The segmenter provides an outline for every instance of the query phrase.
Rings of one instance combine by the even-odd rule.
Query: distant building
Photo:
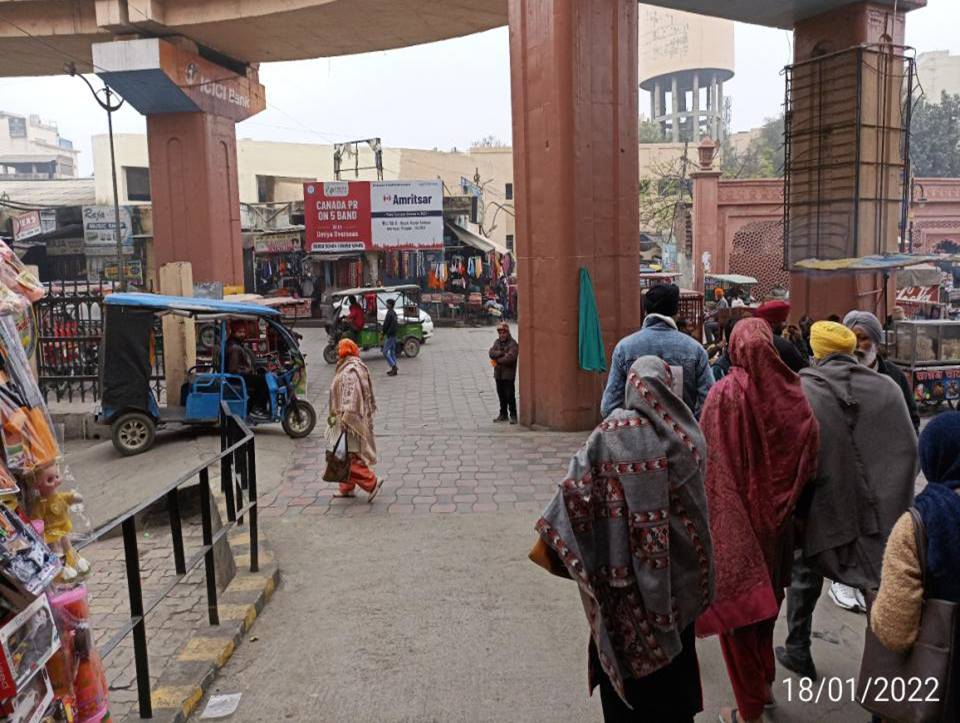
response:
[[[930,103],[939,103],[943,92],[950,94],[960,94],[960,55],[954,55],[946,50],[940,50],[921,53],[917,56],[916,69],[917,77],[923,89],[925,100]]]
[[[0,110],[0,178],[30,180],[73,178],[77,177],[77,158],[80,152],[73,148],[72,142],[61,137],[55,124],[42,121],[38,115],[23,116]]]

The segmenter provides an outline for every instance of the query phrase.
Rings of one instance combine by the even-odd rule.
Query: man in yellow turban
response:
[[[808,485],[805,502],[797,507],[797,514],[806,520],[802,549],[794,562],[791,584],[786,593],[788,632],[785,645],[774,650],[779,661],[787,669],[815,679],[817,674],[810,650],[813,613],[826,578],[858,590],[872,589],[878,585],[885,541],[897,518],[911,506],[917,469],[917,441],[904,398],[896,382],[858,362],[855,352],[857,336],[840,323],[822,321],[812,325],[810,341],[817,365],[800,371],[801,385],[820,426],[820,444],[817,473]]]
[[[832,354],[842,354],[853,355],[857,344],[857,339],[855,334],[843,324],[829,321],[820,321],[812,325],[810,336],[810,344],[815,357],[819,361]]]

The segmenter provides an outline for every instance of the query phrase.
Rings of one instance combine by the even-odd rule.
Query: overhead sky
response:
[[[328,59],[266,64],[261,67],[261,78],[267,89],[268,110],[238,125],[238,138],[323,143],[380,136],[386,146],[448,149],[469,147],[474,141],[490,134],[510,143],[511,125],[508,32],[502,28],[462,38],[397,50]],[[736,27],[736,75],[724,88],[733,101],[732,130],[746,130],[781,112],[785,83],[780,71],[790,60],[792,36],[789,32],[738,23]],[[0,110],[37,115],[57,123],[63,136],[72,140],[81,151],[80,170],[82,175],[92,174],[91,135],[106,132],[106,118],[80,79],[67,77],[0,79]],[[960,53],[960,3],[956,0],[929,0],[926,8],[908,13],[906,42],[921,52],[940,49]],[[145,119],[127,106],[115,116],[115,132],[145,132]],[[641,97],[641,112],[650,105]]]

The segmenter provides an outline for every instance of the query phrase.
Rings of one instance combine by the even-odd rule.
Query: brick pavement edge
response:
[[[241,643],[273,594],[280,579],[280,570],[261,525],[259,531],[259,571],[254,573],[249,571],[250,557],[248,534],[228,534],[227,538],[237,564],[237,574],[218,597],[219,627],[208,626],[196,632],[183,643],[152,690],[153,720],[162,723],[185,723],[195,711],[220,671]],[[140,721],[138,704],[134,704],[124,720]]]

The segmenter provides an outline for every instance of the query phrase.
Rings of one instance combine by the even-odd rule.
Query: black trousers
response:
[[[785,647],[793,655],[804,658],[810,658],[813,613],[822,592],[824,578],[812,570],[800,551],[797,551],[793,563],[791,584],[786,593],[788,632]]]
[[[515,380],[507,380],[495,379],[500,408],[500,415],[506,417],[517,418],[517,404],[516,397]]]
[[[624,682],[625,692],[632,710],[621,700],[612,683],[597,662],[596,668],[599,672],[600,696],[605,723],[693,723],[695,715],[703,710],[703,701],[699,665],[696,650],[694,625],[690,624],[681,634],[682,649],[679,655],[666,666],[641,679],[628,678]],[[591,642],[591,657],[596,656],[595,649]]]

